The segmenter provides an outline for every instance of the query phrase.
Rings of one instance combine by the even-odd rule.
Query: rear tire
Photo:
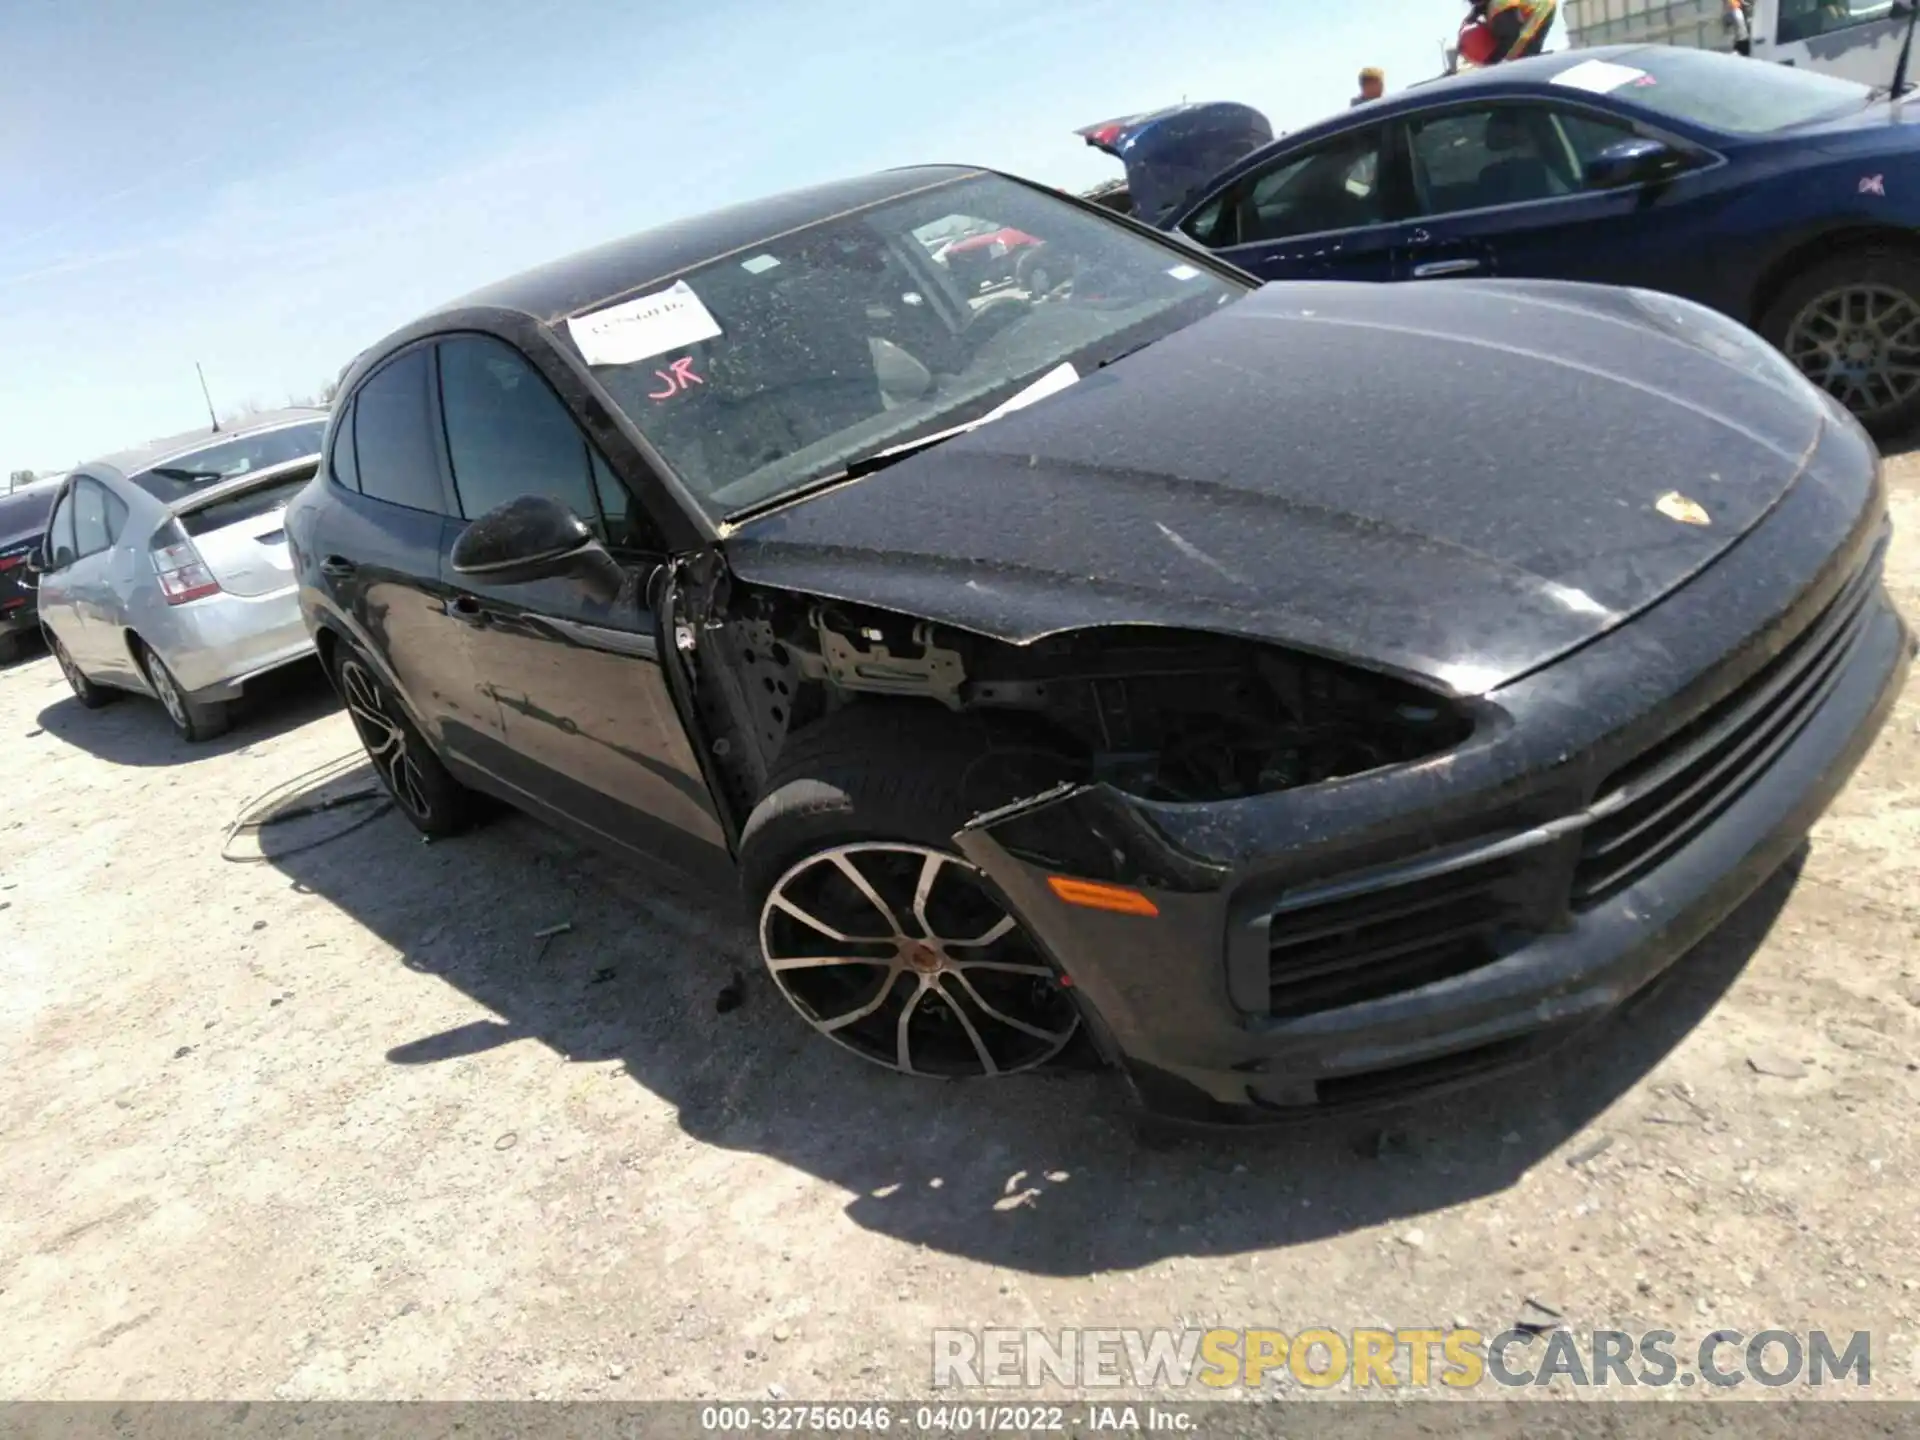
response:
[[[0,664],[12,664],[20,658],[22,648],[19,635],[13,632],[0,634]]]
[[[119,698],[119,692],[96,684],[86,677],[73,660],[55,632],[50,628],[43,628],[47,643],[72,691],[76,702],[86,709],[97,710]]]
[[[372,766],[396,808],[418,832],[429,838],[446,838],[468,829],[481,814],[480,798],[456,780],[426,742],[391,689],[364,659],[345,645],[337,646],[331,662],[335,683]]]
[[[201,702],[190,697],[155,651],[143,645],[140,649],[140,660],[150,686],[180,737],[189,743],[202,743],[225,734],[231,727],[231,706],[225,702]]]
[[[1814,383],[1848,408],[1877,440],[1899,435],[1920,425],[1920,257],[1895,249],[1865,248],[1836,255],[1817,263],[1790,280],[1760,318],[1757,329]]]
[[[758,919],[761,954],[775,985],[814,1030],[868,1060],[904,1074],[954,1078],[1008,1075],[1061,1061],[1080,1032],[1078,1007],[1042,950],[985,879],[954,847],[952,837],[974,814],[1069,779],[1074,766],[1044,743],[1019,739],[929,705],[863,703],[801,735],[782,758],[741,833],[742,885]]]

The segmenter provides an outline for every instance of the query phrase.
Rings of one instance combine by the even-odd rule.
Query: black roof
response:
[[[566,257],[493,284],[439,308],[435,315],[478,307],[517,310],[547,324],[628,297],[710,261],[838,215],[986,172],[963,166],[922,166],[887,171],[761,198],[673,222]]]

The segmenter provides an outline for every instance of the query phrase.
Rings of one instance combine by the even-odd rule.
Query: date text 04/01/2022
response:
[[[1194,1419],[1185,1409],[1160,1405],[1105,1404],[1068,1406],[1049,1404],[1025,1405],[755,1405],[736,1404],[703,1407],[700,1417],[701,1430],[708,1433],[800,1433],[1005,1434],[1112,1432],[1182,1433],[1195,1429]]]

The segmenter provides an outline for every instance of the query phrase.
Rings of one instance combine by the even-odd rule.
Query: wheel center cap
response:
[[[937,949],[918,941],[901,941],[901,958],[910,969],[921,975],[935,975],[946,968],[946,961]]]

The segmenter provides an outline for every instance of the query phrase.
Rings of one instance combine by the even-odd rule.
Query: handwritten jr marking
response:
[[[675,360],[665,369],[656,370],[654,374],[662,383],[663,388],[648,392],[648,398],[656,403],[670,399],[686,391],[694,385],[704,385],[705,381],[692,369],[694,358],[687,356]]]

